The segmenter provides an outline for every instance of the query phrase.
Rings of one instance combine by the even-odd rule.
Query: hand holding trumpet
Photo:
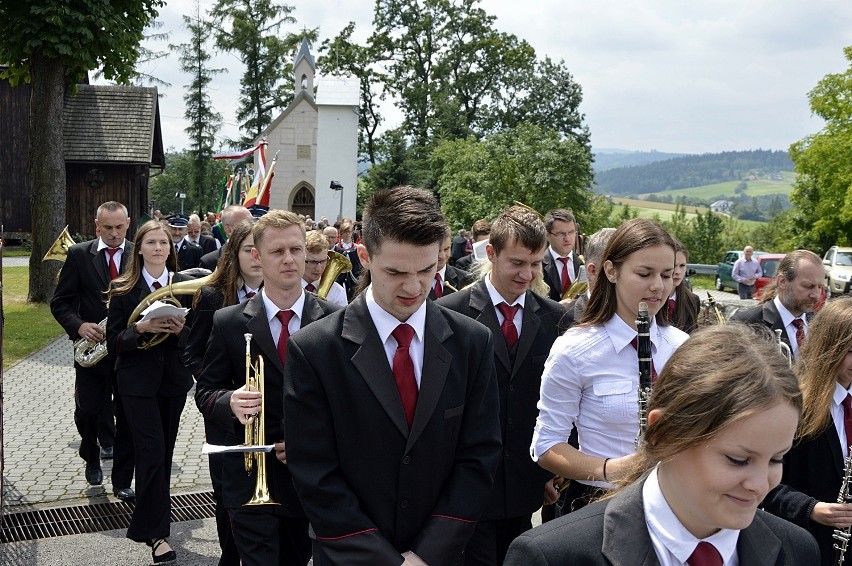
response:
[[[232,393],[230,400],[230,407],[232,412],[243,425],[249,424],[254,416],[258,414],[262,407],[262,393],[252,386],[244,385]]]

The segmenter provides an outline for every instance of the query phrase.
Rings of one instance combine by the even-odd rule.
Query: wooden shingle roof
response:
[[[77,95],[67,94],[63,118],[65,153],[65,161],[137,163],[151,163],[156,160],[155,135],[161,146],[161,137],[156,130],[159,126],[157,89],[148,87],[97,85],[78,85]]]

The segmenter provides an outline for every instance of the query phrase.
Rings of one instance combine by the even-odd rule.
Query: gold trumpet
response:
[[[328,255],[329,262],[320,279],[316,293],[318,297],[326,299],[336,279],[340,274],[352,271],[352,265],[349,259],[343,254],[329,250]]]
[[[138,321],[143,311],[156,301],[161,300],[178,307],[182,306],[177,298],[178,295],[194,295],[200,288],[208,283],[213,274],[200,278],[176,283],[172,283],[173,274],[169,274],[169,282],[166,286],[154,291],[145,297],[136,307],[129,318],[127,327],[129,327]],[[162,343],[171,333],[157,333],[152,337],[139,340],[139,349],[147,349]]]
[[[244,336],[246,344],[246,388],[253,388],[261,393],[261,406],[259,412],[249,418],[246,423],[244,444],[246,447],[261,446],[265,445],[265,413],[264,376],[264,360],[259,356],[254,363],[251,358],[251,346],[252,334],[246,332]],[[245,452],[244,457],[245,471],[249,474],[256,468],[256,481],[254,493],[248,502],[244,504],[248,506],[261,505],[277,505],[269,493],[266,464],[266,452]]]

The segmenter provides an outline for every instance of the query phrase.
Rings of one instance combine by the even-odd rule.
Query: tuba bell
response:
[[[329,250],[328,253],[329,262],[320,279],[316,293],[317,296],[323,299],[327,297],[335,281],[340,274],[352,271],[352,265],[349,259],[343,254]]]
[[[66,261],[69,248],[76,243],[75,242],[68,231],[68,225],[66,225],[49,249],[41,261],[54,260],[63,262]]]

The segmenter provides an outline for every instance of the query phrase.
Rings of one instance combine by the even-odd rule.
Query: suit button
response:
[[[402,461],[402,463],[406,465],[410,463],[411,459],[410,456],[405,456]]]
[[[507,423],[508,425],[512,425],[513,424],[513,420],[511,418],[507,418]]]
[[[509,457],[509,451],[507,448],[504,452],[504,456],[507,457]]]
[[[404,509],[409,507],[409,500],[407,499],[402,499],[400,503],[400,507]]]
[[[512,384],[510,384],[508,390],[511,392],[515,391],[514,390],[514,385]]]

